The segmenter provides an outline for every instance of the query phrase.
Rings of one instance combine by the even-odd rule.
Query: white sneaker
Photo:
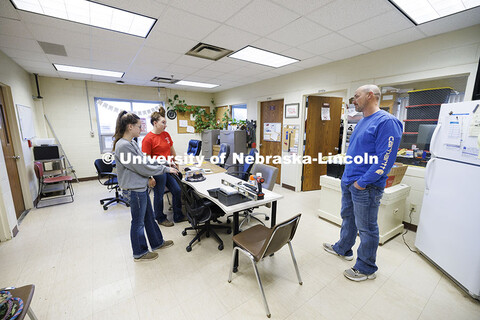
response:
[[[324,250],[330,253],[338,256],[348,261],[352,261],[353,259],[353,255],[349,256],[344,256],[339,254],[333,249],[333,245],[328,243],[323,243],[323,246]]]

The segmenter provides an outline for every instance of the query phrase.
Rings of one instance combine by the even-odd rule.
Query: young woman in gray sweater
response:
[[[134,138],[139,136],[141,131],[141,125],[140,118],[135,114],[122,111],[118,116],[116,124],[114,147],[116,166],[119,185],[128,201],[130,205],[132,219],[131,223],[130,236],[134,260],[137,261],[142,261],[155,260],[158,256],[157,250],[166,248],[173,245],[173,240],[164,240],[161,232],[155,220],[153,211],[147,187],[149,177],[161,174],[179,174],[177,169],[159,164],[152,164],[140,162],[134,163],[133,157],[144,156]],[[152,251],[150,251],[145,238],[146,233]]]

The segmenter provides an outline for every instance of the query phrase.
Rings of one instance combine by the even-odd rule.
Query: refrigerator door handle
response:
[[[436,127],[432,136],[430,146],[430,150],[432,157],[435,156],[436,156],[436,154],[435,150],[438,132],[439,132],[441,127],[441,123],[438,123]]]
[[[430,183],[433,175],[433,171],[434,163],[436,160],[436,158],[432,157],[428,162],[426,168],[425,187],[425,193],[428,194],[430,187],[431,183]]]

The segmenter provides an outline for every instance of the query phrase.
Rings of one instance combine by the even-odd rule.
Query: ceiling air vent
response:
[[[43,51],[47,54],[49,54],[61,56],[67,56],[67,54],[64,46],[62,45],[52,43],[37,41],[38,43],[41,47]]]
[[[151,81],[160,83],[173,84],[177,83],[180,80],[176,79],[163,77],[154,77]]]
[[[203,43],[199,43],[189,51],[185,54],[197,57],[216,61],[229,54],[233,52],[234,51],[215,46]]]

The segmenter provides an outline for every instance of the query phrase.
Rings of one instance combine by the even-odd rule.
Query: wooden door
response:
[[[267,156],[282,156],[281,137],[283,125],[283,112],[284,100],[283,99],[279,100],[261,102],[260,132],[260,150],[259,154],[264,157]],[[280,141],[264,141],[264,123],[280,123]],[[281,181],[281,164],[273,164],[271,160],[268,164],[269,165],[277,167],[279,170],[276,182],[279,185]]]
[[[338,145],[340,130],[340,125],[342,105],[342,98],[315,96],[308,96],[308,102],[306,128],[305,156],[309,156],[313,159],[318,158],[318,154],[322,153],[323,156],[327,156],[329,152],[333,155],[339,153]],[[304,164],[302,178],[302,191],[308,191],[321,189],[319,180],[321,175],[326,175],[326,164],[319,164],[320,159],[317,161],[312,161],[312,164]],[[322,120],[322,107],[329,105],[330,111],[330,120]]]
[[[8,120],[6,116],[5,103],[2,92],[0,87],[0,138],[1,142],[6,165],[7,172],[8,176],[15,209],[16,215],[18,219],[25,210],[24,200],[21,188],[17,165],[17,155],[15,154],[11,138],[10,130],[8,124]]]

